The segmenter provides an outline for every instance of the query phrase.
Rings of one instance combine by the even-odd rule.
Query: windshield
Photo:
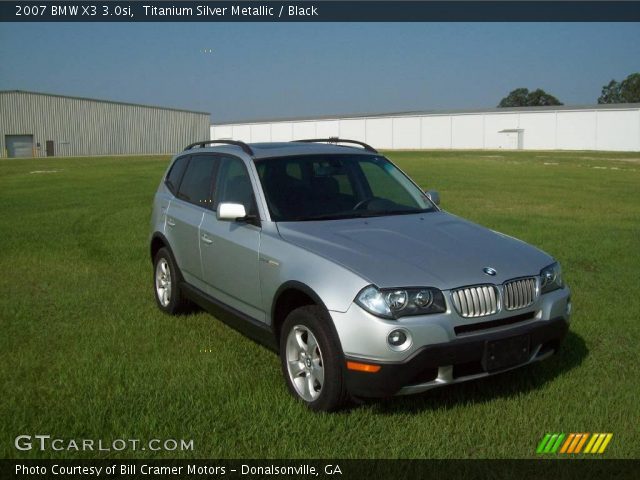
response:
[[[413,184],[403,173],[384,157],[371,155],[306,155],[256,160],[256,165],[273,221],[305,221],[419,213],[435,210],[434,206],[422,191]]]

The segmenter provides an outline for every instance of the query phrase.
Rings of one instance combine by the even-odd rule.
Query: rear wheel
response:
[[[314,411],[333,411],[345,405],[348,399],[343,372],[343,357],[336,334],[331,324],[331,320],[323,309],[317,306],[306,306],[293,310],[287,317],[282,327],[280,342],[280,354],[283,373],[290,392]]]
[[[170,314],[176,314],[184,310],[187,303],[180,290],[179,285],[181,279],[181,275],[171,252],[165,246],[156,253],[154,260],[154,289],[156,301],[159,308],[163,311]]]

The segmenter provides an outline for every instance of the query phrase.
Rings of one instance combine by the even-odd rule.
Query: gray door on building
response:
[[[5,142],[8,158],[22,157],[34,157],[33,140],[33,135],[5,135]]]

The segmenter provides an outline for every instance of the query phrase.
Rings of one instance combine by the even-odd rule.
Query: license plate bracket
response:
[[[482,364],[485,371],[490,372],[504,369],[525,363],[529,360],[530,354],[530,336],[527,334],[486,342],[483,357]]]

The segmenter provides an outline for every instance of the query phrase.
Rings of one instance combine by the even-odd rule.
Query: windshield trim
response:
[[[318,216],[302,217],[285,220],[277,220],[276,223],[291,223],[317,221],[349,220],[365,219],[374,218],[413,215],[421,215],[427,213],[433,213],[438,211],[430,207],[429,209],[391,211],[375,211],[364,214],[346,214],[342,215],[338,214],[327,214],[326,216],[320,215]]]

